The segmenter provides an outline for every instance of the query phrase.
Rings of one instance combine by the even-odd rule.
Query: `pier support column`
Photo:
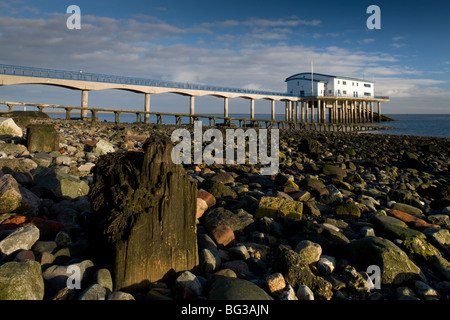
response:
[[[312,101],[311,104],[311,122],[314,123],[315,121],[315,112],[314,110],[316,102],[314,101]]]
[[[322,121],[322,101],[320,100],[317,101],[318,107],[318,123],[321,123]]]
[[[336,100],[334,101],[333,102],[333,123],[337,123],[337,100]]]
[[[373,101],[371,101],[370,104],[371,120],[371,123],[374,123],[374,114]]]
[[[355,106],[354,101],[351,101],[350,107],[351,111],[351,123],[355,123],[356,122],[355,119]]]
[[[346,100],[342,102],[343,114],[343,122],[344,124],[347,123],[347,107],[346,109],[347,105],[346,106],[347,102]]]
[[[333,107],[334,105],[332,101],[330,101],[330,106],[328,110],[329,114],[329,122],[330,124],[333,123]]]
[[[274,120],[275,120],[275,100],[271,100],[271,119]]]
[[[288,121],[289,114],[288,105],[288,101],[285,101],[285,121]]]
[[[362,123],[363,122],[362,117],[362,107],[361,102],[358,102],[358,115],[359,123]]]
[[[363,123],[366,123],[367,121],[367,104],[364,100],[362,103],[363,109]]]
[[[228,97],[224,97],[224,117],[228,117]]]
[[[295,105],[294,101],[289,101],[289,105],[291,106],[291,121],[295,121]]]
[[[84,120],[87,118],[87,114],[88,100],[88,90],[82,90],[82,94],[81,105],[82,108],[81,113],[81,119]]]
[[[297,100],[295,103],[296,107],[295,108],[295,121],[298,122],[299,122],[299,103]]]
[[[352,106],[352,101],[347,101],[348,115],[348,123],[353,123],[353,119]]]
[[[190,114],[193,115],[194,115],[195,105],[195,96],[190,96]],[[192,116],[190,119],[190,124],[193,124],[194,122]]]
[[[304,123],[305,121],[305,112],[304,105],[304,101],[301,101],[301,122]]]
[[[254,99],[252,99],[254,98],[250,99],[250,115],[251,119],[254,119]]]
[[[378,122],[381,123],[381,104],[382,103],[378,102],[378,109],[377,107],[378,111]]]
[[[366,101],[365,104],[365,109],[366,123],[369,122],[370,122],[370,107],[369,102]]]
[[[347,100],[345,100],[345,112],[346,118],[345,123],[350,123],[350,118],[349,105],[349,101]]]
[[[308,123],[309,121],[309,114],[307,113],[309,113],[308,109],[309,111],[309,102],[307,101],[305,101],[305,122]]]
[[[143,109],[147,112],[150,112],[150,93],[145,93],[145,109]],[[150,121],[150,114],[145,113],[144,119],[145,123],[149,123]]]

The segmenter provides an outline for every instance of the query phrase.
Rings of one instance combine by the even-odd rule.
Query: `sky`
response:
[[[450,2],[446,0],[408,1],[360,0],[322,1],[284,0],[234,1],[198,0],[184,1],[52,0],[29,1],[25,0],[0,1],[0,64],[4,64],[139,77],[151,79],[286,92],[285,78],[300,72],[309,72],[314,60],[314,72],[365,79],[375,82],[375,96],[389,96],[391,101],[383,104],[383,114],[450,114]],[[41,85],[0,86],[0,100],[71,105],[81,105],[81,91]],[[120,90],[89,91],[89,105],[94,107],[144,109],[144,95]],[[151,111],[189,112],[189,97],[168,93],[151,95]],[[215,97],[205,96],[196,98],[196,113],[218,113],[223,111],[223,100]],[[66,22],[71,16],[66,9],[71,5],[77,5],[81,12],[81,29],[69,29]],[[229,101],[229,113],[248,113],[250,101],[236,98]],[[373,14],[366,11],[371,4],[380,7],[380,29],[369,29],[366,22]],[[270,100],[255,100],[255,113],[270,113]],[[284,104],[277,102],[276,113],[284,113]]]

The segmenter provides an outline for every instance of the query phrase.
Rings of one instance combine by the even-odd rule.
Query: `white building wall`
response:
[[[367,82],[354,80],[352,79],[334,78],[334,86],[332,90],[336,96],[362,97],[374,97],[374,83]]]
[[[314,81],[311,84],[311,80],[305,80],[300,79],[296,80],[288,81],[287,85],[288,91],[288,93],[291,93],[300,96],[303,91],[303,95],[307,96],[311,96],[313,90],[314,95],[324,95],[326,87],[326,83],[324,82]]]
[[[300,96],[302,93],[306,96],[311,96],[313,85],[314,95],[317,96],[337,96],[360,97],[374,97],[374,83],[362,80],[342,78],[318,74],[314,74],[314,80],[312,85],[311,80],[311,74],[305,73],[304,75],[300,75],[288,81],[287,82],[287,92]]]

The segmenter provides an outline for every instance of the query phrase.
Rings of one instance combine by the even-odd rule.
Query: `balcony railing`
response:
[[[380,99],[389,100],[389,96],[360,96],[340,94],[322,94],[318,95],[306,94],[307,95],[302,95],[299,97],[304,98],[314,98],[321,97],[340,98],[355,98],[355,99],[359,98],[364,99],[362,98],[373,99]]]

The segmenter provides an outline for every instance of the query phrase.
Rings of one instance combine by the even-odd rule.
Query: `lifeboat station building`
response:
[[[317,115],[317,122],[342,123],[374,122],[374,102],[378,104],[377,118],[380,122],[381,109],[380,102],[389,101],[389,97],[379,97],[375,96],[375,82],[363,79],[308,72],[293,75],[284,80],[287,84],[287,93],[300,98],[301,110],[287,106],[286,115],[286,121],[299,121],[314,122]]]

